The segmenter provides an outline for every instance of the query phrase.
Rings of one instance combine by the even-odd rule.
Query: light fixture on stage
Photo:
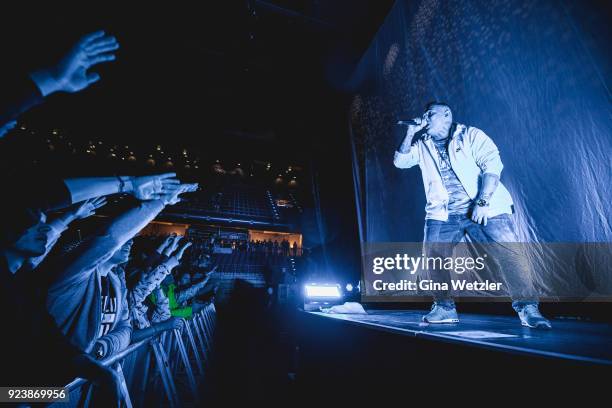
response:
[[[314,283],[306,285],[306,293],[307,297],[312,298],[337,298],[341,297],[339,285],[335,284],[327,285],[329,284],[318,284]]]
[[[339,284],[321,283],[307,283],[304,288],[304,310],[309,311],[320,310],[321,307],[328,307],[332,305],[341,303],[342,297],[341,289]]]
[[[353,290],[353,285],[351,283],[347,283],[346,287],[346,291],[348,292],[352,292]]]

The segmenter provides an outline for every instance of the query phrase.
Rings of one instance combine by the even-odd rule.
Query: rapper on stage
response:
[[[498,149],[490,137],[478,128],[453,122],[453,115],[449,105],[440,101],[428,104],[422,117],[409,121],[406,136],[394,156],[394,165],[403,170],[419,165],[421,171],[427,200],[423,247],[427,256],[451,257],[455,246],[467,235],[474,249],[487,252],[489,262],[494,261],[500,270],[507,290],[513,301],[512,306],[518,314],[522,325],[533,328],[551,329],[551,323],[541,315],[530,275],[530,269],[520,251],[514,227],[513,202],[509,193],[500,180],[503,166]],[[434,302],[431,310],[422,320],[429,323],[455,323],[459,321],[454,301],[448,291],[434,291]],[[452,271],[439,269],[429,271],[436,282],[448,282]]]

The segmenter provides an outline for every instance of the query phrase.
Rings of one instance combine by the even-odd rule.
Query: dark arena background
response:
[[[407,404],[415,399],[494,402],[504,396],[550,400],[575,394],[588,403],[612,375],[612,154],[610,2],[597,0],[232,0],[162,3],[23,4],[4,16],[0,39],[3,54],[0,109],[0,168],[3,179],[0,284],[3,313],[0,404],[64,406],[186,407],[234,405],[243,401],[282,405],[376,402]],[[496,196],[486,196],[485,175],[501,159],[504,168],[495,187],[508,190],[513,214],[505,213],[514,235],[500,244],[517,249],[530,274],[520,284],[534,288],[533,298],[519,299],[505,286],[507,274],[518,272],[498,261],[493,269],[462,275],[471,282],[505,282],[499,294],[489,286],[453,294],[454,304],[429,292],[426,271],[372,273],[372,258],[427,249],[431,228],[450,228],[433,209],[440,202],[448,217],[450,186],[442,169],[445,155],[459,185],[467,178],[465,159],[479,168],[468,215],[494,206]],[[474,254],[480,249],[472,227],[492,235],[495,219],[486,228],[464,216],[456,250]],[[453,117],[444,154],[433,130],[438,110]],[[378,289],[376,280],[416,283],[418,290]],[[398,164],[398,156],[419,158],[413,169]],[[457,123],[471,126],[456,139]],[[40,387],[61,393],[46,397]]]

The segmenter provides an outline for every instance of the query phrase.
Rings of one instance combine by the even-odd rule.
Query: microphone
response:
[[[397,121],[397,125],[405,125],[409,126],[410,125],[418,126],[421,125],[414,120],[410,119],[408,120],[399,120]]]

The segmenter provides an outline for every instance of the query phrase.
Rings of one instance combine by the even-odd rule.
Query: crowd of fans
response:
[[[295,257],[300,255],[298,244],[294,241],[292,245],[287,239],[279,240],[257,240],[223,239],[219,239],[216,245],[223,248],[230,248],[234,251],[243,252],[249,252],[262,253],[270,255],[274,255],[291,256]]]
[[[207,284],[214,269],[201,257],[195,260],[202,266],[196,274],[179,266],[192,244],[181,236],[155,237],[136,237],[140,231],[166,207],[178,203],[182,195],[196,190],[199,185],[182,183],[173,173],[146,176],[112,175],[108,177],[54,179],[41,176],[4,180],[5,193],[2,212],[6,219],[0,237],[0,301],[4,313],[1,386],[63,386],[76,376],[88,379],[99,387],[100,406],[116,406],[121,399],[120,379],[114,370],[99,361],[120,352],[130,344],[160,331],[180,327],[183,317],[187,317],[200,306],[192,300]],[[89,69],[100,63],[114,60],[119,44],[115,38],[101,31],[83,37],[55,66],[8,80],[0,105],[0,138],[15,126],[18,115],[57,92],[73,93],[83,90],[101,78]],[[89,217],[108,202],[106,197],[116,194],[131,195],[131,206],[106,219],[95,232],[75,242],[63,243],[61,238],[72,222]]]
[[[246,243],[246,250],[249,252],[261,252],[269,254],[276,254],[284,256],[298,256],[298,244],[294,241],[292,245],[288,240],[284,239],[280,241],[273,240],[267,239],[269,240],[251,240]]]

